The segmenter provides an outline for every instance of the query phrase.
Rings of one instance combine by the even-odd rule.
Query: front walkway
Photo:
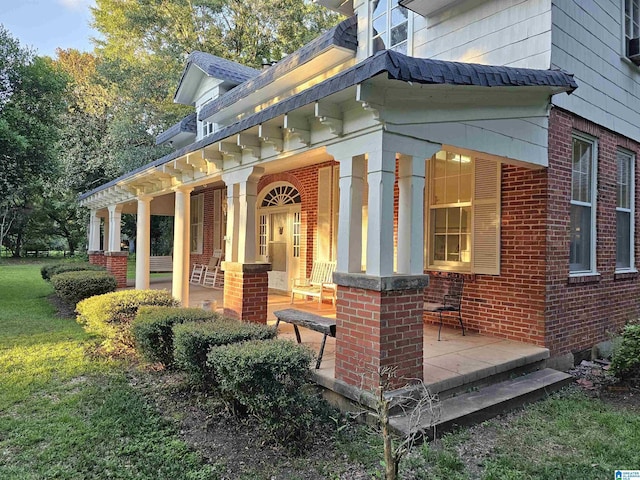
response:
[[[437,341],[438,325],[425,324],[424,333],[424,379],[431,391],[435,393],[455,388],[488,377],[510,371],[519,367],[544,360],[549,356],[548,350],[537,346],[469,332],[464,337],[458,329],[443,327],[441,341]],[[328,338],[320,369],[314,370],[317,382],[328,387],[335,381],[335,338]],[[190,285],[190,306],[195,307],[202,306],[204,302],[210,302],[211,309],[221,309],[223,304],[223,293],[221,289],[211,289],[196,285]],[[292,307],[329,317],[335,318],[335,310],[329,302],[319,306],[317,302],[297,299]],[[268,303],[268,324],[274,324],[276,319],[272,312],[282,309],[291,308],[289,296],[278,293],[270,292]],[[301,327],[301,341],[318,353],[322,339],[322,334]],[[295,341],[294,329],[291,324],[282,323],[279,327],[279,337]],[[171,289],[171,280],[151,283],[151,289]]]

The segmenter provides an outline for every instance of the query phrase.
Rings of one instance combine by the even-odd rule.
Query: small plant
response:
[[[138,309],[137,314],[131,325],[131,332],[137,349],[148,362],[158,362],[167,367],[172,366],[174,362],[173,347],[174,349],[173,332],[173,326],[187,322],[200,322],[220,318],[217,313],[197,308],[187,308],[160,306],[143,306]]]
[[[140,307],[146,305],[169,306],[179,306],[178,302],[173,298],[169,292],[162,290],[125,290],[96,296],[83,300],[77,304],[76,309],[78,322],[82,324],[87,332],[103,338],[102,348],[107,354],[119,350],[129,354],[133,347],[133,343],[130,333],[130,325]]]
[[[632,323],[626,325],[622,333],[621,340],[614,350],[610,370],[614,375],[622,380],[640,378],[640,323]]]
[[[104,267],[88,263],[89,262],[66,262],[62,263],[48,264],[41,267],[41,275],[44,280],[50,281],[51,277],[61,273],[76,271],[105,271]]]
[[[117,282],[115,277],[106,271],[68,271],[63,273],[59,273],[51,277],[50,281],[57,295],[68,303],[74,306],[80,301],[90,297],[116,291]]]
[[[236,320],[224,318],[213,322],[186,322],[174,326],[173,331],[174,355],[177,366],[190,374],[194,383],[210,387],[214,382],[211,368],[207,366],[207,356],[210,349],[215,346],[219,346],[251,340],[264,340],[276,338],[276,328],[259,324],[245,323]]]
[[[308,438],[315,421],[314,409],[317,401],[310,391],[310,365],[313,359],[313,352],[306,347],[284,340],[271,340],[269,341],[254,341],[212,348],[208,356],[208,364],[213,370],[218,383],[217,388],[223,398],[238,411],[245,411],[259,419],[261,424],[272,438],[285,445],[294,446],[303,445]]]

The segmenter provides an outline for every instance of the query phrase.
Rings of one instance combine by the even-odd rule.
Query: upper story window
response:
[[[202,136],[205,137],[214,133],[215,130],[214,123],[206,121],[202,122],[202,132],[203,130]]]
[[[572,170],[570,216],[570,274],[593,274],[596,270],[595,260],[596,256],[596,185],[597,165],[596,140],[586,137],[574,135],[572,147]]]
[[[373,53],[386,49],[390,50],[394,50],[407,55],[409,51],[409,13],[407,9],[399,5],[397,0],[373,0],[371,5],[372,17],[371,16]]]
[[[625,0],[624,32],[625,38],[624,48],[626,56],[631,58],[636,63],[640,63],[640,47],[638,39],[640,36],[640,0]]]

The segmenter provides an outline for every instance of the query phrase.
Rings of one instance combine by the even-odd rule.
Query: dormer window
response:
[[[371,16],[373,53],[386,49],[397,51],[404,54],[408,54],[409,32],[409,14],[407,9],[399,5],[399,0],[372,0],[371,5],[372,18]]]
[[[204,121],[202,126],[203,130],[203,137],[209,136],[209,135],[213,134],[215,130],[213,122]]]
[[[625,43],[625,55],[637,64],[640,64],[640,47],[639,43],[640,35],[640,0],[625,0],[625,21],[624,25]]]

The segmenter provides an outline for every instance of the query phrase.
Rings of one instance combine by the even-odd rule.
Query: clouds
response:
[[[69,10],[77,11],[81,11],[89,7],[94,5],[94,0],[58,0],[58,3],[65,8]]]

